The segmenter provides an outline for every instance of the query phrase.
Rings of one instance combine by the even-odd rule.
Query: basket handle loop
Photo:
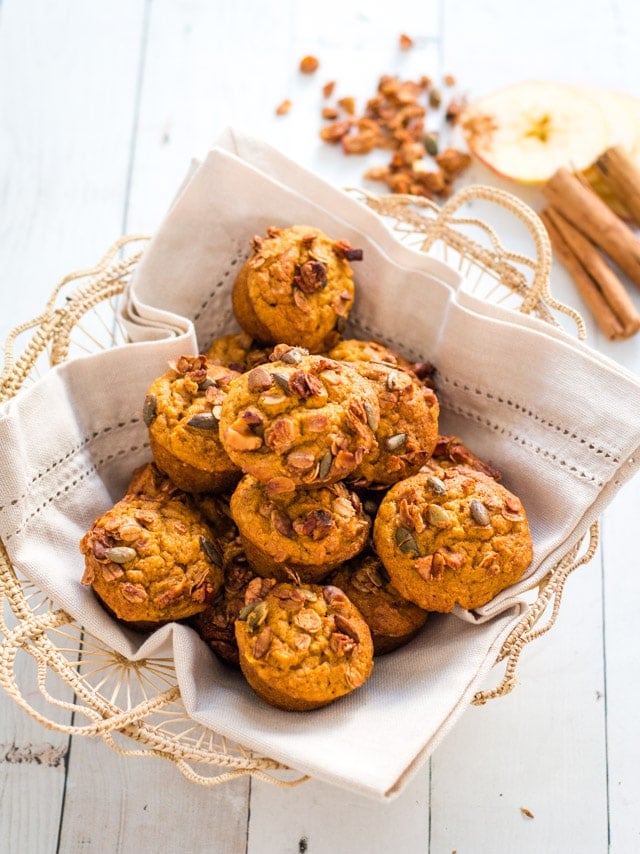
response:
[[[524,314],[532,311],[541,296],[551,296],[548,291],[552,260],[552,255],[549,237],[542,221],[532,209],[518,198],[506,191],[485,185],[474,184],[461,189],[452,196],[439,210],[433,231],[426,238],[424,247],[426,252],[432,245],[455,221],[455,215],[460,208],[469,202],[479,200],[490,201],[509,211],[527,227],[535,245],[536,261],[531,287],[520,309]],[[465,222],[461,219],[457,222]]]

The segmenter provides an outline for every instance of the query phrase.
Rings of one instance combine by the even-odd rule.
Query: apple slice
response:
[[[560,166],[566,166],[575,170],[584,170],[606,149],[609,138],[609,127],[605,115],[595,100],[586,96],[575,87],[553,82],[534,81],[514,84],[469,104],[462,117],[461,124],[471,153],[498,175],[507,179],[526,184],[539,184],[549,179]]]
[[[609,127],[609,139],[606,147],[621,145],[640,166],[640,100],[628,94],[609,90],[602,87],[590,86],[575,87],[584,95],[591,98],[599,105],[607,120]],[[613,211],[624,219],[629,219],[629,213],[617,197],[609,190],[595,166],[588,166],[582,173],[593,189],[609,206]]]

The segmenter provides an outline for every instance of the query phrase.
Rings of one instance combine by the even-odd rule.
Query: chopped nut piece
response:
[[[448,74],[443,77],[443,81],[446,86],[450,87],[455,86],[456,82],[456,77],[450,74]]]
[[[310,259],[300,266],[298,273],[294,277],[293,282],[298,287],[306,294],[310,294],[315,292],[324,288],[327,282],[327,266],[322,262],[314,259]]]
[[[321,114],[323,119],[330,120],[336,120],[339,115],[339,111],[334,107],[327,107],[329,106],[323,108]]]
[[[326,82],[322,88],[322,93],[325,98],[330,97],[333,93],[335,86],[335,82],[334,80]]]
[[[338,143],[349,131],[351,127],[351,122],[347,120],[333,122],[323,128],[320,133],[321,138],[326,142],[333,143]]]
[[[399,43],[400,49],[404,50],[408,50],[414,46],[414,41],[411,37],[404,33],[399,36]]]
[[[307,55],[302,58],[299,65],[299,68],[301,72],[306,74],[310,74],[315,72],[319,66],[319,60],[315,56],[311,55]]]
[[[275,108],[276,115],[286,115],[290,110],[292,106],[292,101],[289,99],[285,99]]]
[[[356,105],[355,98],[351,96],[347,96],[349,97],[344,97],[338,100],[338,105],[347,113],[352,116],[355,115],[355,109]]]

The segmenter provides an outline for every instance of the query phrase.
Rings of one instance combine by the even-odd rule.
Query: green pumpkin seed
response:
[[[401,449],[405,445],[407,438],[407,433],[402,432],[388,437],[385,441],[385,445],[388,450],[393,452]]]
[[[110,561],[117,564],[124,564],[133,560],[137,557],[137,553],[134,548],[123,546],[107,548],[104,553],[106,558]]]
[[[154,394],[148,394],[145,398],[142,412],[143,420],[146,426],[150,427],[157,415],[157,400]]]
[[[446,495],[447,490],[445,485],[443,481],[439,478],[435,476],[431,475],[425,480],[435,495]]]
[[[273,379],[285,392],[289,393],[289,377],[285,374],[280,373],[275,371],[270,373]]]
[[[319,462],[318,476],[317,476],[319,480],[324,480],[328,475],[332,465],[333,461],[333,456],[330,450],[327,450]]]
[[[246,620],[249,631],[254,632],[263,625],[266,620],[269,608],[268,603],[264,601],[259,601],[247,616]]]
[[[440,528],[447,528],[451,526],[452,522],[449,512],[438,504],[430,504],[428,507],[428,520],[430,525]]]
[[[475,498],[470,501],[469,509],[470,507],[470,515],[475,523],[481,526],[487,526],[491,524],[491,518],[488,510],[482,502]]]
[[[420,553],[415,539],[409,530],[403,527],[397,527],[395,534],[396,543],[401,551],[406,554],[413,554],[416,556]]]
[[[218,420],[212,412],[204,412],[194,415],[187,423],[187,425],[196,429],[207,430],[216,429],[218,425]]]
[[[200,544],[207,557],[211,563],[220,568],[223,566],[223,558],[222,553],[218,545],[204,536],[200,536]]]
[[[299,350],[294,348],[283,353],[280,357],[281,361],[287,364],[299,364],[302,359],[302,355]]]
[[[366,416],[366,420],[368,425],[373,432],[376,432],[379,426],[379,417],[375,410],[369,402],[370,401],[363,401],[363,406]]]

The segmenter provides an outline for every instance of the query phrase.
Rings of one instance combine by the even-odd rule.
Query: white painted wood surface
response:
[[[57,280],[68,271],[93,263],[114,237],[126,231],[154,231],[192,156],[201,154],[229,123],[264,138],[337,185],[358,184],[363,161],[343,158],[318,142],[320,83],[335,77],[342,95],[370,96],[380,73],[456,75],[462,88],[476,95],[517,79],[544,78],[599,84],[640,95],[640,5],[634,0],[585,0],[580,4],[445,0],[397,0],[387,5],[331,0],[314,7],[302,3],[237,0],[92,0],[2,0],[0,20],[0,334],[37,313]],[[0,851],[15,854],[58,852],[314,852],[491,853],[640,851],[640,738],[636,724],[640,690],[640,580],[636,542],[640,484],[637,478],[624,488],[604,515],[601,546],[595,559],[569,580],[557,627],[523,653],[517,689],[508,697],[469,711],[399,799],[384,806],[313,781],[290,791],[246,779],[208,790],[188,783],[162,760],[122,758],[99,742],[51,734],[17,710],[8,696],[0,695]],[[640,337],[618,344],[605,341],[589,319],[589,343],[636,372],[640,372]],[[554,269],[554,293],[584,312],[584,307],[562,269]],[[301,77],[296,64],[307,52],[319,56],[322,67],[314,77]],[[396,46],[401,31],[415,37],[416,47],[405,55]],[[295,104],[287,117],[276,118],[273,109],[286,96]],[[475,179],[500,183],[478,168]],[[521,196],[539,205],[535,190]]]

